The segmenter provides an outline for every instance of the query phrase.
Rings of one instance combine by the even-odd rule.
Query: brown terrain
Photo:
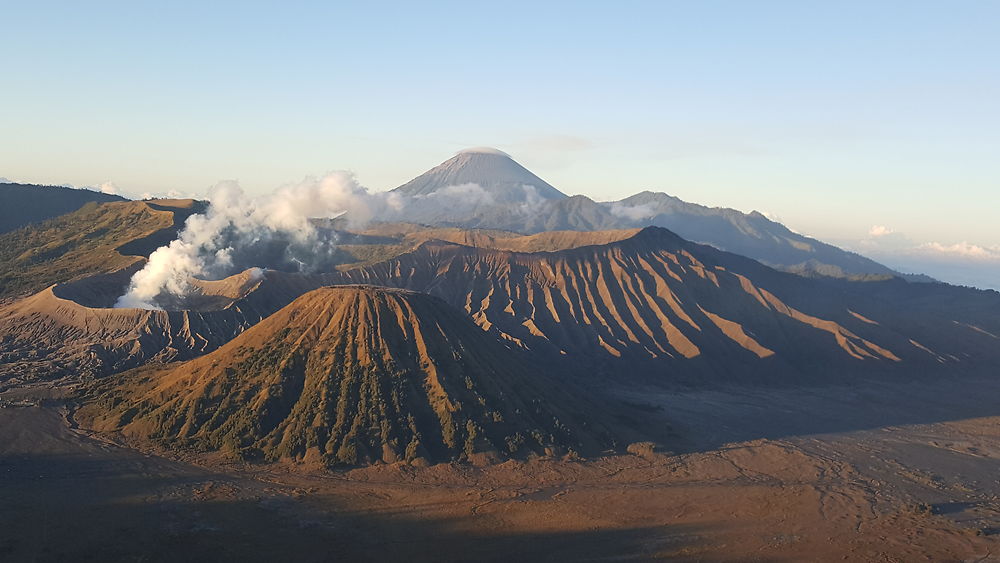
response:
[[[484,330],[490,330],[547,361],[554,361],[576,372],[581,362],[591,374],[643,373],[667,383],[717,381],[822,381],[872,373],[879,375],[990,371],[1000,359],[1000,301],[994,293],[937,284],[910,284],[898,279],[867,283],[810,279],[776,271],[749,259],[688,242],[661,228],[648,228],[637,232],[546,234],[519,238],[496,238],[506,246],[544,245],[549,251],[521,252],[432,240],[384,261],[345,267],[331,274],[307,275],[268,271],[261,280],[247,272],[218,282],[201,282],[188,303],[175,304],[174,311],[109,309],[126,284],[129,271],[60,284],[0,309],[0,356],[23,363],[8,373],[0,364],[0,381],[58,377],[77,372],[100,375],[135,367],[147,361],[187,359],[213,350],[306,292],[326,285],[365,284],[402,288],[438,296],[465,313]],[[598,244],[584,245],[590,235]]]
[[[601,232],[516,233],[386,224],[343,236],[342,264],[326,274],[248,271],[216,281],[195,280],[191,295],[161,297],[164,310],[114,309],[112,305],[151,251],[173,236],[195,202],[106,203],[9,234],[6,260],[20,268],[0,315],[0,561],[346,560],[483,561],[672,560],[705,561],[1000,561],[1000,381],[1000,294],[892,278],[865,282],[801,277],[652,228]]]
[[[126,201],[99,204],[91,202],[76,211],[0,235],[0,302],[30,294],[56,283],[72,281],[96,274],[116,272],[138,264],[154,250],[172,240],[187,217],[203,208],[203,204],[190,200],[155,200],[146,202]]]
[[[16,230],[32,223],[36,223],[75,211],[91,202],[127,201],[123,197],[86,189],[77,189],[57,186],[11,183],[0,180],[0,234]]]
[[[883,385],[778,392],[733,388],[710,392],[643,394],[644,400],[661,402],[667,423],[683,419],[688,436],[702,445],[684,454],[645,452],[574,461],[542,457],[483,466],[452,462],[425,467],[394,463],[334,472],[292,462],[265,464],[228,461],[212,455],[125,447],[67,424],[59,409],[47,405],[0,408],[0,553],[5,561],[172,561],[176,560],[427,561],[652,561],[997,561],[1000,514],[998,384],[986,379],[903,388]]]
[[[339,286],[311,291],[212,353],[182,365],[157,369],[140,369],[102,385],[77,417],[89,427],[103,431],[120,430],[125,436],[147,438],[169,446],[221,450],[245,459],[294,460],[343,465],[404,461],[416,465],[453,460],[487,460],[532,454],[592,455],[615,446],[610,432],[592,414],[597,406],[575,396],[570,384],[561,384],[533,365],[529,358],[433,296],[370,286]]]

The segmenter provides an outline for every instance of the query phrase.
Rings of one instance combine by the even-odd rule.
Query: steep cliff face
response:
[[[108,382],[111,388],[80,413],[95,429],[121,429],[124,433],[175,445],[224,450],[250,457],[307,459],[329,464],[464,459],[480,454],[493,458],[559,451],[593,453],[617,445],[613,434],[589,402],[535,368],[526,356],[510,348],[439,299],[424,294],[362,285],[312,290],[217,351],[159,373],[139,370]]]

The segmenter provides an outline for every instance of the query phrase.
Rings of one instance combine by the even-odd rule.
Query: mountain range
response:
[[[603,232],[555,232],[503,237],[459,230],[432,231],[427,239],[408,234],[393,244],[368,245],[394,249],[378,260],[345,265],[336,271],[313,274],[265,271],[262,276],[249,271],[218,281],[198,281],[184,301],[164,301],[169,311],[111,308],[124,289],[134,268],[58,284],[0,309],[0,358],[19,358],[6,377],[60,377],[75,374],[105,375],[149,362],[191,358],[216,349],[304,293],[328,285],[371,284],[434,294],[470,317],[477,325],[528,351],[539,361],[556,361],[563,371],[578,373],[663,373],[662,382],[787,381],[867,376],[873,373],[988,369],[996,360],[1000,301],[995,293],[938,284],[913,284],[894,278],[878,282],[813,279],[774,270],[747,258],[683,240],[664,228],[652,227],[640,230]]]
[[[527,234],[556,230],[588,231],[659,226],[669,229],[684,238],[749,257],[776,268],[805,275],[873,279],[904,275],[865,257],[799,234],[757,212],[747,214],[733,209],[708,207],[686,202],[664,193],[644,191],[618,201],[596,202],[583,195],[568,196],[528,171],[509,156],[494,149],[471,149],[461,153],[392,191],[415,201],[404,208],[401,219],[426,225],[505,230]],[[925,276],[907,276],[912,281],[932,281]],[[446,198],[449,205],[439,204]]]
[[[267,263],[222,279],[190,279],[186,293],[157,295],[158,311],[114,306],[154,250],[174,239],[188,218],[206,208],[192,200],[91,203],[71,213],[0,235],[5,272],[0,307],[0,389],[39,384],[79,388],[81,425],[171,450],[218,451],[243,459],[345,465],[380,463],[492,462],[512,457],[599,455],[637,441],[672,442],[671,429],[644,425],[644,406],[620,397],[621,389],[713,389],[726,386],[791,386],[990,374],[1000,362],[1000,294],[938,283],[911,283],[871,261],[796,234],[758,214],[694,206],[663,194],[643,193],[612,204],[565,196],[501,153],[482,149],[463,153],[398,189],[407,222],[384,221],[347,231],[341,221],[316,221],[312,226],[337,243],[327,269],[302,272]],[[712,242],[691,240],[655,223],[669,223]]]

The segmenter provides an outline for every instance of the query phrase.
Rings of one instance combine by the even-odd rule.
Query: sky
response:
[[[1000,1],[767,2],[315,2],[0,2],[5,16],[0,50],[0,177],[23,182],[100,186],[133,196],[178,192],[197,196],[221,180],[237,179],[250,193],[263,193],[308,175],[348,169],[371,190],[392,189],[468,146],[495,146],[565,192],[611,201],[645,189],[664,191],[692,202],[765,212],[797,231],[897,264],[960,260],[981,286],[1000,278],[1000,38]]]

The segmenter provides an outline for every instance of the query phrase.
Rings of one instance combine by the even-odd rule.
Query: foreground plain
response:
[[[386,560],[449,561],[673,560],[692,561],[1000,561],[1000,383],[965,379],[933,382],[758,391],[737,389],[641,394],[660,422],[674,425],[686,452],[613,456],[585,461],[538,459],[481,467],[451,463],[422,467],[383,464],[339,473],[296,465],[245,465],[205,456],[163,457],[109,442],[106,436],[73,429],[72,413],[58,400],[38,400],[47,390],[10,390],[0,417],[0,559],[7,561],[75,561],[268,560],[291,558],[302,561]]]

